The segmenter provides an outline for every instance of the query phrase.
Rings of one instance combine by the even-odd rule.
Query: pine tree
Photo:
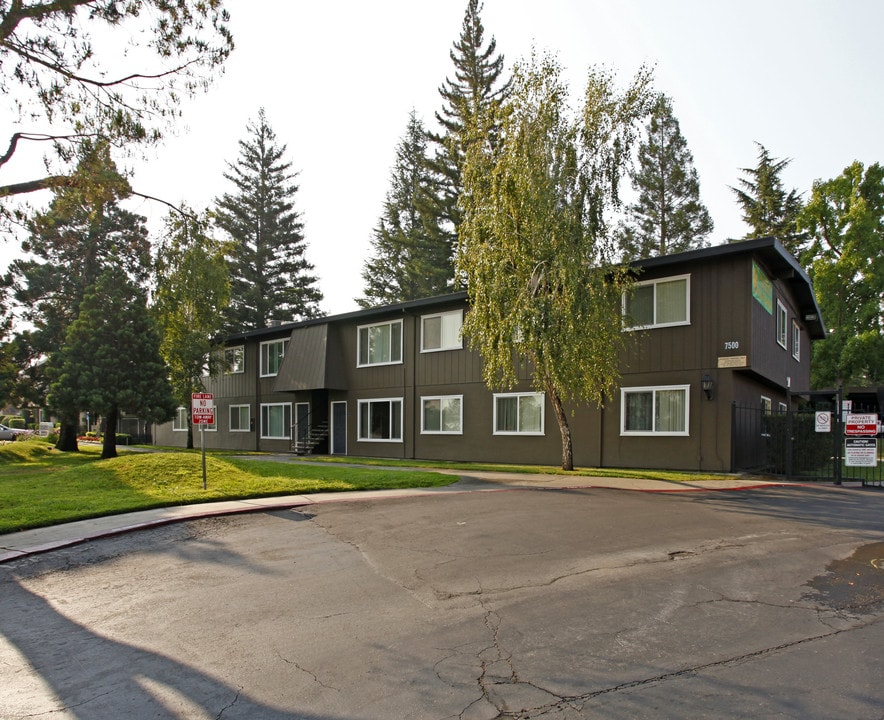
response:
[[[248,125],[248,139],[239,141],[240,154],[236,163],[228,163],[228,171],[223,176],[235,186],[234,194],[226,193],[216,201],[215,222],[233,241],[228,261],[231,275],[230,300],[226,323],[227,329],[231,331],[264,327],[272,320],[289,321],[294,319],[315,317],[320,314],[318,304],[322,298],[312,264],[305,258],[306,245],[300,214],[295,210],[294,199],[299,187],[292,183],[297,174],[290,172],[291,164],[283,159],[287,147],[279,145],[262,108],[256,122]]]
[[[129,185],[116,169],[105,143],[85,143],[74,177],[88,177],[90,181],[59,189],[47,209],[30,222],[30,236],[22,248],[34,257],[14,261],[10,267],[11,294],[21,311],[21,318],[33,328],[18,335],[18,352],[24,363],[23,382],[31,385],[20,393],[41,404],[45,400],[46,380],[42,359],[47,357],[50,368],[54,363],[54,355],[63,347],[68,329],[79,314],[79,306],[86,292],[109,267],[119,268],[136,286],[146,282],[150,264],[150,246],[143,218],[119,207],[119,200],[129,195]],[[56,407],[62,423],[57,448],[67,451],[77,451],[78,406]]]
[[[693,157],[673,113],[671,99],[661,94],[655,104],[646,128],[646,135],[638,150],[638,167],[630,173],[633,186],[638,192],[638,199],[627,208],[627,219],[618,235],[624,259],[631,259],[670,254],[706,246],[706,237],[713,231],[713,223],[708,211],[700,200],[699,178],[693,163]]]
[[[503,81],[504,55],[496,55],[496,41],[494,37],[485,46],[483,25],[480,16],[482,6],[478,0],[469,0],[459,37],[449,54],[455,68],[454,80],[447,78],[438,90],[444,102],[442,110],[434,115],[443,132],[429,135],[437,150],[431,166],[444,179],[435,212],[452,234],[451,246],[456,247],[456,236],[461,220],[457,202],[463,187],[462,178],[467,130],[470,126],[482,129],[481,135],[487,141],[493,143],[499,133],[494,129],[498,126],[497,109],[509,94],[510,80]]]
[[[53,406],[86,408],[101,415],[105,423],[102,458],[116,457],[116,430],[121,412],[130,412],[150,422],[164,422],[173,416],[175,405],[168,379],[168,371],[159,353],[159,337],[146,305],[145,292],[133,284],[120,267],[111,266],[102,273],[95,284],[83,297],[77,319],[68,327],[64,345],[55,355],[52,366],[49,400]]]
[[[373,232],[371,257],[365,264],[362,274],[365,284],[364,297],[356,300],[363,307],[404,301],[446,293],[451,290],[454,276],[452,250],[449,236],[442,228],[433,210],[433,198],[437,189],[438,179],[430,169],[427,160],[427,137],[423,124],[413,110],[410,115],[406,131],[398,146],[382,215]]]
[[[797,231],[797,218],[803,206],[796,190],[786,191],[782,182],[781,174],[791,161],[790,157],[779,160],[772,158],[764,146],[756,142],[759,153],[757,166],[753,168],[742,168],[741,171],[749,177],[739,179],[740,188],[731,188],[736,195],[738,203],[742,209],[743,219],[750,229],[745,238],[774,236],[781,240],[784,246],[797,256],[801,250],[802,240]]]

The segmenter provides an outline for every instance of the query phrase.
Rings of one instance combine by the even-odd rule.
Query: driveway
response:
[[[884,705],[884,492],[824,487],[769,487],[747,491],[653,494],[607,489],[529,489],[357,500],[189,522],[130,533],[7,562],[0,570],[0,719],[48,715],[54,718],[293,718],[339,720],[414,718],[482,720],[496,718],[881,718]]]

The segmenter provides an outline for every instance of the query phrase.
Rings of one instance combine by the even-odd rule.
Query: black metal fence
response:
[[[845,437],[840,398],[837,393],[811,393],[799,408],[785,407],[778,409],[732,405],[732,470],[810,480],[845,481],[858,481],[866,485],[884,486],[884,443],[880,437],[877,442],[877,462],[873,465],[858,467],[847,464],[853,460],[845,458]],[[816,422],[817,411],[829,412],[830,427],[828,432],[819,432]],[[852,412],[877,412],[877,408],[865,408],[853,406]]]

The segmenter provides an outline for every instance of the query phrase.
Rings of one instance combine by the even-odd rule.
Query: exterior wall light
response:
[[[703,374],[701,382],[701,386],[708,400],[712,400],[712,391],[714,383],[712,377],[708,374]]]

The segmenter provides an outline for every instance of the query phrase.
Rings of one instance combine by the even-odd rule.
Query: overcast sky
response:
[[[737,184],[741,168],[756,165],[758,140],[777,158],[793,158],[783,178],[806,197],[814,180],[834,177],[855,159],[867,165],[884,160],[882,122],[884,87],[881,54],[884,3],[879,0],[745,0],[725,3],[702,0],[485,0],[482,16],[487,40],[494,36],[508,66],[535,48],[554,53],[567,71],[575,102],[591,65],[613,68],[624,85],[642,64],[655,65],[656,88],[670,96],[700,176],[701,195],[715,222],[712,244],[747,233],[729,186]],[[395,150],[413,108],[429,126],[442,102],[437,89],[454,70],[448,54],[460,31],[467,0],[345,0],[334,2],[228,0],[236,48],[221,79],[207,93],[184,105],[186,128],[135,167],[134,185],[142,192],[202,208],[231,187],[222,176],[226,162],[237,159],[237,143],[262,106],[299,179],[296,206],[304,218],[309,260],[315,264],[324,296],[323,310],[331,314],[354,310],[362,288],[361,271],[387,188]],[[164,206],[139,202],[134,208],[155,225],[165,214]]]

